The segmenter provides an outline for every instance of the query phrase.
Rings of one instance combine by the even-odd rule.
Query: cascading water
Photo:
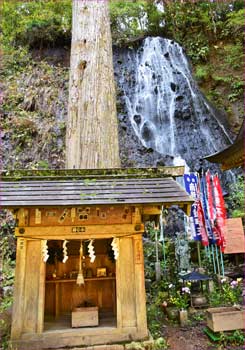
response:
[[[115,73],[121,94],[120,99],[127,116],[120,114],[119,119],[129,126],[128,119],[137,137],[146,148],[153,150],[162,156],[169,157],[167,163],[176,164],[176,159],[183,159],[191,169],[195,171],[199,159],[206,155],[211,154],[223,149],[230,144],[230,138],[223,125],[219,120],[216,113],[200,92],[193,78],[186,58],[182,49],[176,42],[158,37],[149,37],[144,40],[142,45],[136,50],[124,50],[115,54]]]

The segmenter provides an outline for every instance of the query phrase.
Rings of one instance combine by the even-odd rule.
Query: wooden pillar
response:
[[[13,297],[14,297],[13,311],[12,320],[11,335],[11,339],[14,340],[19,338],[22,332],[23,326],[24,302],[24,294],[25,274],[26,258],[26,254],[27,240],[23,238],[17,238],[16,261],[15,278],[14,289],[14,293]]]
[[[144,270],[144,263],[143,248],[142,235],[135,235],[133,239],[134,245],[134,261],[133,259],[135,270],[135,298],[136,306],[137,328],[138,332],[144,337],[147,336],[148,331],[147,330],[146,307],[145,287]]]
[[[41,333],[43,330],[44,304],[45,298],[45,264],[42,260],[41,251],[41,240],[29,240],[22,238],[18,238],[17,243],[16,272],[15,273],[14,298],[13,315],[11,336],[12,340],[19,339],[20,335],[25,332],[36,333]]]
[[[40,250],[40,258],[39,279],[39,287],[38,302],[37,321],[37,333],[41,333],[43,332],[44,324],[44,320],[45,300],[45,290],[46,270],[46,263],[44,263],[42,259],[42,254]],[[40,247],[38,247],[41,251],[42,247],[42,240],[40,243]]]
[[[25,275],[24,298],[23,302],[24,306],[24,312],[22,316],[23,320],[23,332],[37,333],[42,331],[42,325],[44,309],[43,305],[44,301],[44,286],[45,282],[44,269],[41,252],[41,240],[28,240],[27,245],[26,258]]]
[[[127,237],[119,239],[119,255],[117,273],[117,302],[118,324],[123,328],[136,327],[136,315],[135,282],[135,277],[134,264],[133,262],[134,258],[133,245],[133,241],[132,237]]]

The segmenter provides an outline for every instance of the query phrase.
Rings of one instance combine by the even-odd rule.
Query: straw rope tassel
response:
[[[80,285],[84,284],[84,278],[82,268],[83,251],[83,244],[81,240],[80,252],[79,263],[79,272],[78,274],[76,283],[80,286]]]
[[[47,240],[42,240],[42,258],[45,263],[46,263],[49,257],[48,250]]]

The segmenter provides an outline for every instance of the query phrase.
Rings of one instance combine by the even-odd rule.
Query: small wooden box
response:
[[[239,329],[243,329],[245,325],[244,312],[244,310],[240,310],[239,308],[233,307],[219,307],[215,308],[211,308],[207,309],[207,326],[214,332],[229,331]]]
[[[72,327],[81,327],[98,326],[99,323],[98,318],[98,307],[77,307],[79,308],[75,308],[72,312]]]

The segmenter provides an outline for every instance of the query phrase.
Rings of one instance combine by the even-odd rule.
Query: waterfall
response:
[[[169,156],[173,159],[173,164],[178,164],[182,159],[193,169],[197,160],[206,155],[220,151],[230,144],[230,138],[217,114],[201,94],[193,77],[186,57],[181,46],[174,41],[157,37],[147,37],[140,47],[119,53],[115,68],[118,87],[121,91],[121,101],[124,106],[127,117],[136,135],[144,147],[155,151],[162,155]]]

